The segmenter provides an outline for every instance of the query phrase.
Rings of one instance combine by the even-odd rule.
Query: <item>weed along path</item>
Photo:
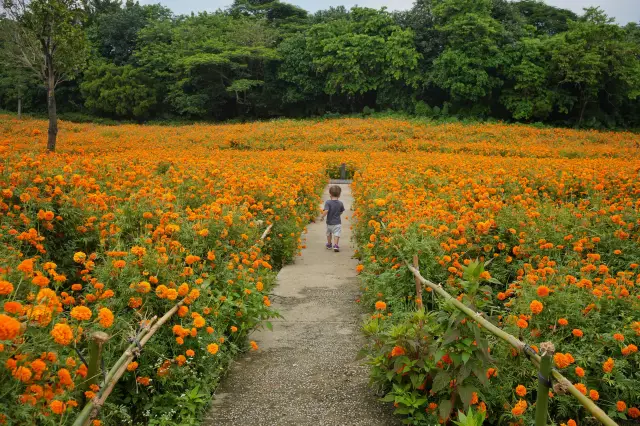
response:
[[[352,199],[349,185],[342,185],[341,199],[345,206],[340,254],[326,250],[325,224],[319,221],[309,225],[306,237],[306,248],[294,263],[283,268],[278,275],[278,283],[273,293],[273,305],[284,318],[273,321],[273,331],[261,330],[250,337],[258,343],[260,351],[248,353],[233,364],[216,393],[211,409],[203,422],[205,426],[232,425],[365,425],[369,426],[398,424],[388,407],[380,403],[368,386],[368,369],[355,359],[364,339],[360,333],[361,309],[355,302],[359,293],[351,242],[350,219]],[[324,200],[330,197],[325,189]]]

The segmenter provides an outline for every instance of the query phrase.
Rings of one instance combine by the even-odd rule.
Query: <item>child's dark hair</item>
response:
[[[336,185],[334,185],[329,188],[329,194],[333,197],[339,198],[341,194],[341,187]]]

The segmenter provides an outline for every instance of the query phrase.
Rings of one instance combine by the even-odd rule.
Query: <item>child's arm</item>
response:
[[[326,201],[322,212],[321,219],[322,220],[324,220],[327,215],[329,210],[328,209],[328,204]]]

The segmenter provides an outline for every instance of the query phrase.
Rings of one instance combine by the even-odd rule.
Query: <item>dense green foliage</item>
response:
[[[376,110],[393,110],[423,116],[451,116],[510,120],[596,127],[635,127],[640,126],[640,25],[633,23],[621,27],[599,9],[586,9],[582,16],[532,0],[417,0],[411,10],[399,12],[353,7],[350,11],[341,6],[311,14],[295,6],[278,1],[238,0],[225,10],[188,16],[176,16],[160,5],[121,4],[113,0],[90,0],[86,7],[85,33],[93,51],[80,79],[61,85],[58,104],[61,111],[87,113],[109,118],[139,120],[173,118],[200,119],[244,119],[348,113]],[[18,95],[28,113],[43,110],[45,93],[36,82],[22,79],[13,67],[0,63],[0,108],[15,110]]]

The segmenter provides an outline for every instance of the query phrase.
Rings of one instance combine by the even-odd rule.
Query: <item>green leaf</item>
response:
[[[458,386],[457,390],[464,405],[464,408],[467,409],[470,405],[473,394],[473,393],[476,389],[472,386],[470,385],[467,385],[463,386]]]
[[[442,419],[447,419],[449,416],[452,408],[452,404],[451,400],[447,399],[445,399],[440,401],[439,406],[439,414]]]
[[[441,390],[446,388],[449,384],[450,383],[451,377],[447,371],[441,370],[435,377],[433,381],[432,387],[432,391],[435,393],[439,392]]]

